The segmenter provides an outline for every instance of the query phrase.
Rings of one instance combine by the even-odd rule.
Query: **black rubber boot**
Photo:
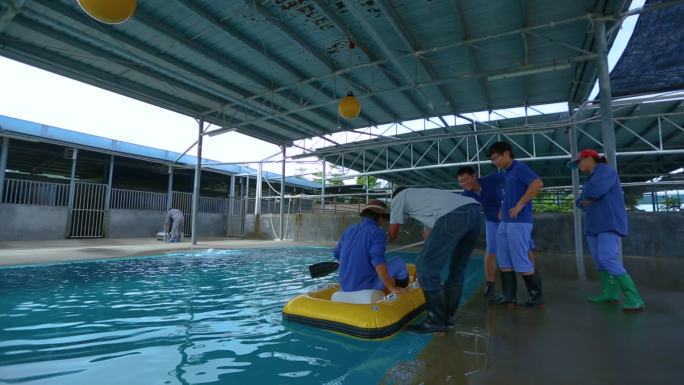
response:
[[[509,272],[501,272],[502,291],[502,295],[498,298],[489,302],[490,305],[507,306],[513,306],[516,304],[517,288],[517,283],[515,274],[514,270]]]
[[[414,333],[422,334],[426,334],[438,332],[445,332],[446,328],[445,322],[446,304],[443,290],[439,290],[435,291],[423,291],[426,300],[427,314],[427,318],[422,323],[415,325],[409,325],[407,330]]]
[[[487,302],[491,302],[491,301],[495,300],[495,291],[496,283],[493,281],[487,281],[483,290],[483,296]]]
[[[531,275],[523,276],[529,294],[529,298],[527,302],[518,306],[526,309],[543,309],[544,307],[542,284],[539,274],[535,272],[535,273]]]
[[[444,293],[446,305],[446,326],[449,327],[453,326],[455,324],[456,316],[456,312],[459,306],[462,293],[463,286],[459,285],[446,283],[444,289]]]

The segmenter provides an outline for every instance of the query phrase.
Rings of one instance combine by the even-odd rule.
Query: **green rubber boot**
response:
[[[626,274],[619,276],[614,276],[617,282],[625,297],[625,302],[621,308],[625,311],[641,311],[645,308],[645,304],[638,292],[636,286],[634,282],[628,274]]]
[[[604,271],[599,271],[601,286],[602,290],[600,294],[593,296],[587,297],[587,300],[592,303],[606,303],[617,304],[619,301],[619,291],[617,283],[615,278],[608,273]]]

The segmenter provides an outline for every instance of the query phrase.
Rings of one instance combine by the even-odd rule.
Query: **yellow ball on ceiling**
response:
[[[339,115],[346,119],[352,120],[358,117],[361,111],[361,104],[358,99],[354,96],[352,91],[349,91],[347,95],[340,101],[338,109]]]
[[[78,3],[87,14],[93,18],[103,23],[110,24],[117,24],[122,23],[132,17],[135,12],[137,4],[137,0],[77,0]]]

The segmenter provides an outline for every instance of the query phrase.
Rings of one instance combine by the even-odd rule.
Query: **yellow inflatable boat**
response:
[[[382,339],[391,337],[416,318],[424,311],[425,301],[422,290],[414,286],[415,276],[415,265],[407,264],[410,277],[408,292],[385,297],[380,300],[362,304],[333,301],[333,297],[339,289],[339,285],[335,285],[316,291],[296,296],[287,303],[283,310],[284,320],[295,322],[352,336],[365,339]]]

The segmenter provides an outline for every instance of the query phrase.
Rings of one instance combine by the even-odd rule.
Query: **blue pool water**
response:
[[[248,250],[215,250],[151,257],[0,269],[0,383],[15,384],[249,384],[376,384],[397,361],[414,358],[431,337],[402,333],[391,340],[380,342],[358,340],[285,322],[281,315],[282,306],[292,297],[336,280],[336,274],[314,280],[308,277],[307,265],[330,259],[330,248],[289,248]],[[482,260],[472,260],[467,274],[466,295],[472,294],[479,284],[482,273]],[[415,255],[402,252],[401,256],[411,263]]]

